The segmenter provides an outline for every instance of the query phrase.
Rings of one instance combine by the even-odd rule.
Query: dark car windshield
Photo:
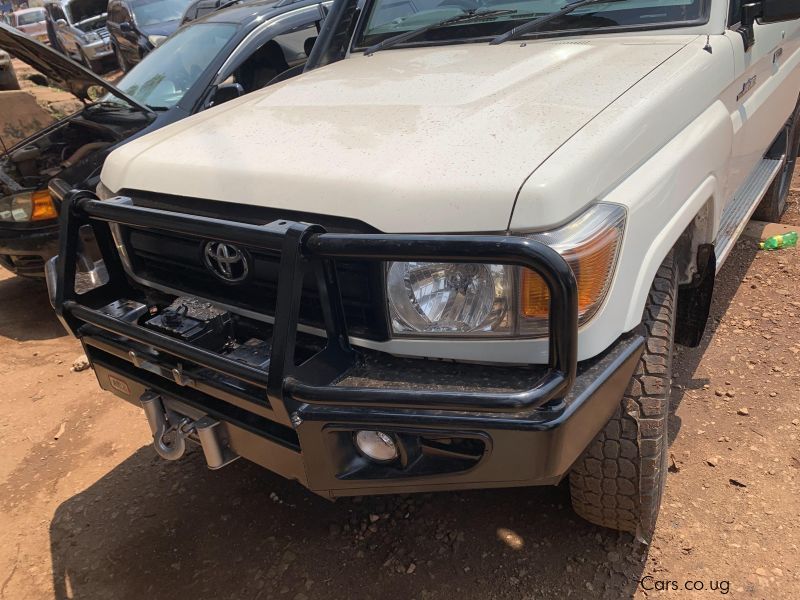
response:
[[[155,109],[167,109],[177,104],[194,84],[213,59],[228,42],[236,31],[238,25],[227,23],[197,23],[180,30],[147,56],[117,83],[117,87],[126,94],[141,103]]]
[[[181,19],[185,10],[192,0],[136,0],[132,5],[132,9],[137,25],[141,27],[145,27],[156,24]]]
[[[28,25],[43,21],[45,20],[45,13],[44,9],[40,9],[27,12],[16,15],[16,21],[18,26]]]
[[[672,27],[694,25],[706,21],[707,0],[613,0],[579,8],[569,14],[551,21],[531,35],[540,35],[544,32],[574,30],[578,33],[606,28],[631,27]],[[356,47],[363,48],[377,43],[389,37],[455,16],[464,11],[471,1],[448,4],[439,0],[374,0],[365,25],[356,41]],[[453,40],[496,36],[519,24],[561,10],[570,0],[486,0],[479,3],[475,0],[474,8],[480,11],[509,10],[508,14],[490,19],[474,21],[433,29],[407,43],[412,45]]]

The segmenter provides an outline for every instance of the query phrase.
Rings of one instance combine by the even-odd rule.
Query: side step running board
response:
[[[733,198],[724,209],[721,216],[719,229],[715,245],[716,263],[716,269],[718,273],[732,249],[735,243],[744,229],[749,219],[766,193],[770,185],[783,166],[784,160],[782,156],[780,159],[762,159],[753,171],[736,192]]]

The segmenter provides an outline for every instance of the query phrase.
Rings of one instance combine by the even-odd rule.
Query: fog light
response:
[[[397,446],[394,440],[390,435],[383,432],[362,430],[355,433],[355,444],[361,453],[371,460],[378,462],[388,462],[398,458],[398,453]]]

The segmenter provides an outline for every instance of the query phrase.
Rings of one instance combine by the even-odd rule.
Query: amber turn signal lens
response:
[[[602,220],[596,219],[592,227],[585,227],[582,235],[573,236],[573,240],[563,239],[570,237],[566,235],[551,246],[558,250],[570,266],[576,279],[578,296],[579,323],[583,323],[591,317],[600,306],[610,286],[619,249],[622,239],[624,220],[624,209],[600,206],[606,214]],[[541,331],[541,326],[545,324],[549,313],[550,294],[546,284],[542,278],[532,270],[522,268],[520,291],[520,316],[530,325],[529,331]]]
[[[58,213],[48,190],[40,190],[32,193],[32,204],[31,221],[44,220],[58,218]]]
[[[529,318],[544,318],[548,316],[550,296],[547,286],[542,278],[536,273],[529,269],[522,269],[522,275],[521,298],[521,312],[524,317]]]

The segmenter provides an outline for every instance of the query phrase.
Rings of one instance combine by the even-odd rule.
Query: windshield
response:
[[[167,109],[177,104],[194,84],[215,57],[231,38],[237,29],[236,25],[228,23],[198,23],[180,30],[147,56],[116,84],[119,89],[139,102],[153,109]],[[114,101],[113,97],[107,96],[103,100]]]
[[[32,11],[16,15],[17,26],[21,26],[28,25],[44,21],[45,19],[45,13],[43,8],[38,10]]]
[[[141,27],[146,27],[152,25],[180,19],[188,5],[190,4],[190,0],[138,0],[132,4],[132,9],[137,25]]]
[[[364,28],[356,40],[355,46],[361,48],[373,45],[389,37],[434,23],[462,13],[467,9],[479,11],[509,10],[507,14],[500,16],[432,29],[406,43],[410,45],[497,36],[524,22],[561,10],[569,0],[524,0],[520,1],[498,0],[454,0],[373,0]],[[707,0],[612,0],[576,9],[573,13],[555,19],[529,35],[536,36],[546,32],[561,31],[587,32],[605,28],[634,27],[671,27],[695,25],[706,21]]]

